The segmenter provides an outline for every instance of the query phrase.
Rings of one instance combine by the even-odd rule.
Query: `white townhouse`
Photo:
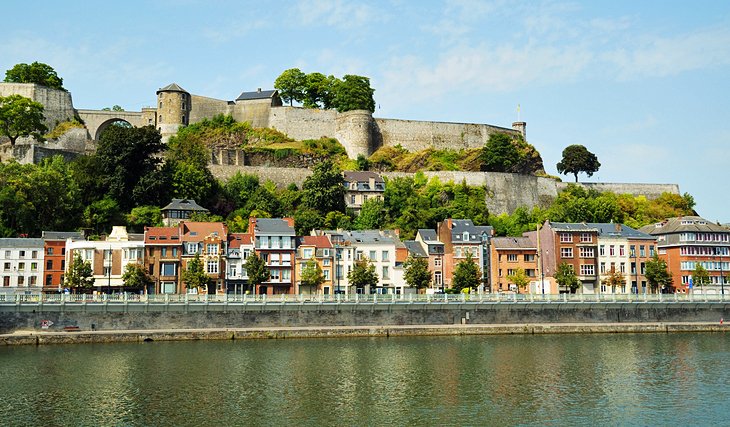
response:
[[[41,292],[43,283],[41,278],[43,277],[44,247],[44,240],[35,238],[0,238],[0,274],[2,278],[0,293],[8,293]]]

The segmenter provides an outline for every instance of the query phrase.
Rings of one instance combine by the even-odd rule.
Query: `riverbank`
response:
[[[60,332],[18,331],[12,334],[0,335],[0,346],[91,343],[134,342],[209,340],[291,339],[300,338],[394,337],[405,336],[439,336],[456,335],[565,334],[629,333],[730,332],[728,325],[704,322],[677,322],[675,323],[601,323],[529,324],[472,325],[416,325],[394,326],[337,326],[242,328],[208,329],[190,329]]]

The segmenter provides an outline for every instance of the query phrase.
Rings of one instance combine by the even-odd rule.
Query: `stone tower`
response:
[[[191,98],[188,92],[175,83],[172,83],[156,91],[158,100],[156,123],[158,129],[162,135],[163,141],[167,141],[170,136],[175,134],[180,126],[184,126],[189,124],[189,118],[191,103]]]

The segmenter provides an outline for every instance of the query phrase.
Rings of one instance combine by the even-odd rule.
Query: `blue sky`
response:
[[[486,123],[508,127],[517,119],[517,104],[521,106],[520,118],[527,122],[527,140],[541,152],[548,173],[557,175],[556,166],[566,145],[582,144],[597,155],[603,167],[591,179],[581,174],[581,181],[675,183],[695,197],[699,214],[712,221],[730,222],[730,80],[730,1],[598,1],[582,2],[544,1],[392,1],[354,2],[330,0],[312,1],[201,1],[51,2],[34,0],[3,4],[3,30],[0,34],[0,72],[20,62],[42,61],[57,69],[78,108],[100,108],[118,104],[131,111],[155,103],[155,89],[175,81],[191,93],[232,100],[242,91],[273,87],[273,81],[284,70],[291,67],[341,76],[348,73],[369,76],[376,91],[376,116],[402,119]]]

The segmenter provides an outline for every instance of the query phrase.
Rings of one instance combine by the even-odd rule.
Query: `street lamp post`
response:
[[[717,247],[716,249],[716,253],[720,252],[719,253],[718,255],[720,267],[720,277],[721,291],[721,295],[724,295],[724,281],[723,272],[722,251],[723,248],[721,246],[719,252]]]
[[[341,274],[340,267],[340,261],[341,255],[338,243],[335,243],[335,262],[336,260],[335,272],[337,281],[336,294],[339,295],[340,293],[340,278]]]

